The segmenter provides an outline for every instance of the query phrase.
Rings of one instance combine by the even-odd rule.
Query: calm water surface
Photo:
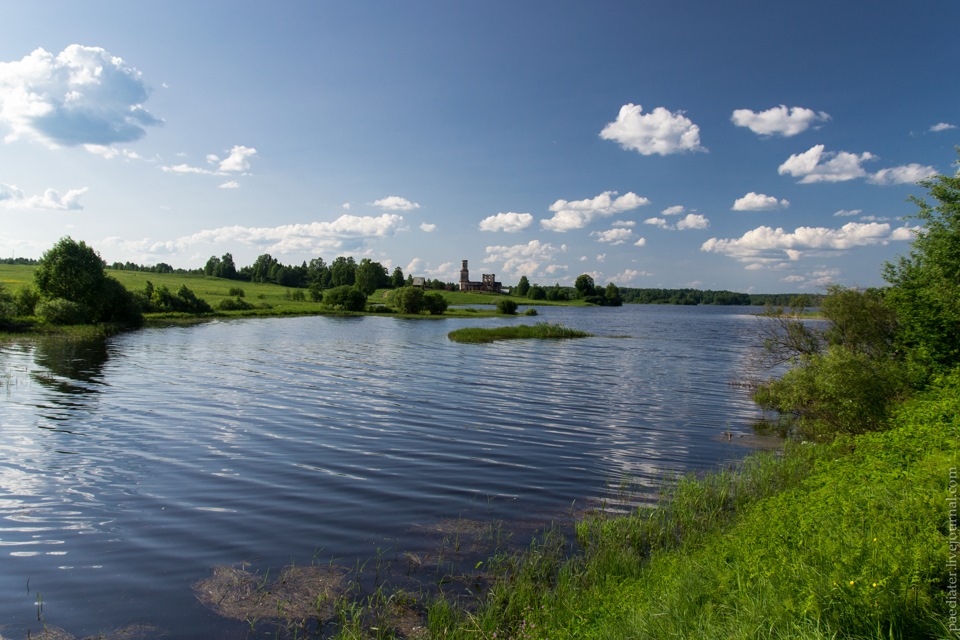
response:
[[[665,473],[712,468],[740,457],[748,450],[719,437],[724,430],[747,434],[760,413],[743,391],[731,386],[756,340],[757,321],[750,308],[629,306],[618,309],[541,308],[537,321],[555,321],[598,334],[585,340],[507,342],[484,346],[452,344],[445,335],[454,328],[531,322],[531,318],[410,320],[377,317],[269,319],[211,323],[187,328],[150,329],[82,344],[55,341],[0,346],[0,636],[14,639],[39,632],[36,601],[42,595],[44,620],[79,637],[132,624],[153,624],[169,637],[246,637],[245,625],[220,618],[197,601],[190,587],[218,565],[248,563],[260,570],[321,560],[352,566],[381,553],[428,552],[434,524],[458,518],[536,525],[614,497],[623,477],[654,488]]]

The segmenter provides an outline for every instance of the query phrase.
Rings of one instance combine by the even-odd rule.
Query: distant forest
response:
[[[365,258],[358,263],[351,257],[339,257],[329,264],[319,257],[299,265],[284,265],[268,254],[260,255],[252,265],[237,268],[231,254],[220,257],[212,256],[202,269],[176,269],[164,262],[149,266],[126,262],[115,262],[107,266],[115,270],[206,275],[241,281],[271,283],[292,288],[307,288],[314,286],[323,289],[344,285],[361,285],[363,289],[370,291],[380,288],[394,288],[410,284],[413,276],[405,276],[398,266],[390,275],[382,264]],[[816,307],[823,297],[818,294],[759,294],[693,289],[633,288],[621,287],[618,292],[623,303],[630,304],[719,305]],[[569,299],[577,297],[575,287],[562,287],[558,284],[547,288],[547,299]],[[435,279],[426,281],[427,288],[453,290],[458,288],[456,283]],[[0,264],[36,265],[40,260],[28,258],[0,258]]]

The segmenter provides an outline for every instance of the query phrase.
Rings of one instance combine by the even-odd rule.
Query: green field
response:
[[[331,313],[329,309],[308,299],[301,301],[294,300],[294,292],[299,290],[273,284],[248,282],[182,273],[159,273],[108,269],[105,271],[131,291],[142,291],[148,281],[155,287],[165,286],[173,292],[185,285],[198,297],[206,301],[215,309],[222,300],[231,299],[230,289],[243,289],[245,301],[259,308],[242,311],[217,312],[218,315],[239,316],[308,315]],[[475,317],[479,315],[497,315],[493,307],[500,298],[511,297],[521,305],[530,305],[534,303],[525,298],[482,293],[470,293],[455,291],[440,291],[450,306],[443,317]],[[0,264],[0,281],[11,293],[33,282],[34,266]],[[380,289],[369,296],[367,303],[389,305],[392,290]],[[536,306],[565,305],[584,306],[582,301],[559,302],[537,301]],[[147,314],[147,320],[170,320],[182,314]],[[491,309],[458,309],[452,307],[486,305]]]

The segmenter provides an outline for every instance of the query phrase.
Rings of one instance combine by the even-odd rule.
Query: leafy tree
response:
[[[614,283],[609,283],[606,287],[604,292],[605,304],[607,306],[622,306],[622,301],[619,289]]]
[[[398,312],[408,314],[418,314],[423,310],[424,304],[424,291],[417,287],[408,286],[396,289],[393,294],[393,302]]]
[[[238,273],[232,254],[228,252],[223,255],[220,261],[218,277],[229,279],[238,279]]]
[[[365,309],[367,296],[361,291],[354,286],[342,285],[325,291],[323,297],[323,304],[331,308],[349,311],[362,311]]]
[[[215,255],[210,257],[204,267],[204,274],[208,276],[218,276],[220,272],[220,268],[221,262],[219,258]]]
[[[390,281],[386,269],[381,263],[372,261],[368,258],[363,258],[355,270],[355,285],[366,294],[370,295],[379,288],[388,286]]]
[[[541,300],[546,299],[547,295],[547,291],[542,287],[538,285],[532,285],[529,289],[526,295],[528,299],[533,300]]]
[[[87,245],[83,241],[77,242],[68,236],[61,239],[51,249],[44,253],[34,274],[35,284],[43,299],[48,300],[60,298],[85,306],[92,311],[97,309],[104,293],[107,276],[104,271],[105,264],[95,250]]]
[[[322,301],[323,297],[323,289],[320,281],[315,280],[310,284],[308,288],[311,301],[318,303]]]
[[[516,290],[517,295],[524,297],[528,296],[529,291],[531,286],[527,277],[524,274],[520,279],[517,285]]]
[[[81,241],[77,242],[68,236],[63,238],[43,255],[34,274],[35,285],[41,299],[47,302],[60,299],[71,303],[80,308],[69,307],[68,313],[56,315],[59,322],[68,316],[77,319],[82,318],[84,322],[106,321],[111,322],[138,322],[143,318],[137,310],[132,294],[104,272],[105,264],[96,251]],[[58,308],[67,309],[62,303]],[[48,318],[56,314],[49,313]]]
[[[330,268],[331,275],[330,286],[336,287],[352,285],[355,283],[356,271],[357,266],[353,257],[347,257],[339,256],[331,263]]]
[[[395,289],[405,286],[405,278],[403,272],[399,266],[393,270],[390,280],[391,280],[391,287]]]
[[[828,321],[825,325],[809,324],[797,318],[798,309],[770,309],[765,316],[765,356],[768,367],[790,362],[795,366],[780,378],[762,383],[753,396],[762,407],[798,417],[801,431],[809,435],[823,437],[838,433],[858,433],[883,427],[889,408],[908,394],[911,387],[909,371],[896,356],[895,341],[897,326],[895,315],[879,291],[850,289],[833,285],[822,302],[821,311]]]
[[[260,254],[249,269],[249,275],[252,282],[274,282],[275,273],[279,262],[269,254]]]
[[[885,265],[884,278],[893,286],[887,297],[889,304],[895,309],[901,326],[898,336],[901,346],[915,364],[928,369],[942,370],[960,363],[960,174],[951,176],[941,175],[918,183],[926,188],[932,203],[921,197],[911,197],[911,202],[917,206],[917,212],[906,218],[918,220],[921,224],[912,243],[909,254]]]
[[[434,292],[426,293],[423,298],[423,308],[431,315],[442,315],[448,309],[448,303],[441,293]]]
[[[587,296],[591,296],[595,294],[595,286],[593,278],[587,274],[583,274],[578,276],[575,282],[575,288],[579,298],[586,298]]]
[[[318,283],[321,289],[329,286],[330,274],[329,268],[323,259],[319,257],[311,260],[307,268],[307,279],[310,284]]]

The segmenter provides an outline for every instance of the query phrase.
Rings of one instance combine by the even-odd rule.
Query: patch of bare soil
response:
[[[262,577],[243,569],[229,566],[216,566],[213,571],[213,575],[195,584],[194,590],[199,600],[224,617],[247,621],[272,618],[293,620],[322,619],[332,616],[334,599],[345,590],[345,569],[334,566],[292,566],[284,569],[276,580],[268,582],[266,577]]]
[[[157,628],[152,626],[144,625],[134,625],[99,634],[95,636],[86,636],[81,640],[141,640],[148,637],[151,632],[156,632]],[[29,635],[30,638],[36,640],[77,640],[76,636],[73,635],[60,628],[52,626],[45,626],[41,632]]]

